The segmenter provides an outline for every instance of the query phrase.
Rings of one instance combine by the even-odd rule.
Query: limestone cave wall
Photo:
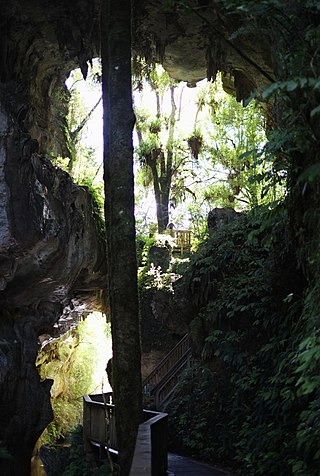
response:
[[[80,66],[85,74],[88,59],[97,55],[97,3],[79,2],[76,8],[73,2],[12,1],[2,6],[0,16],[1,39],[0,48],[0,312],[0,446],[7,449],[12,459],[0,459],[0,474],[5,475],[26,475],[30,473],[30,459],[35,442],[52,418],[50,399],[51,380],[41,381],[35,365],[39,347],[38,335],[57,333],[70,309],[104,310],[104,295],[106,273],[104,239],[98,228],[98,220],[93,211],[92,200],[87,190],[74,184],[68,175],[51,164],[50,155],[68,155],[64,134],[64,124],[68,94],[63,83],[72,67]]]
[[[35,153],[25,158],[11,143],[19,145],[18,137],[13,133],[5,150],[3,168],[6,193],[2,195],[2,210],[0,264],[1,281],[0,356],[1,365],[0,378],[0,416],[2,424],[0,432],[1,445],[7,448],[15,459],[14,474],[24,474],[22,467],[27,468],[33,446],[43,430],[52,418],[50,402],[50,381],[41,382],[35,366],[38,349],[38,336],[45,333],[50,334],[65,330],[63,323],[71,310],[104,310],[104,299],[103,292],[106,275],[104,241],[97,227],[97,222],[93,211],[91,198],[86,189],[73,184],[69,176],[60,170],[55,169],[47,159]]]

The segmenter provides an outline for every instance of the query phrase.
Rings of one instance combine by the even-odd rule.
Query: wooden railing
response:
[[[175,365],[159,385],[154,390],[154,400],[156,409],[161,409],[177,385],[181,377],[181,373],[186,369],[190,367],[192,360],[192,356],[191,349],[187,352],[182,360]]]
[[[192,232],[188,230],[179,230],[171,229],[166,232],[172,236],[175,241],[175,245],[173,248],[173,252],[179,253],[182,255],[185,253],[190,252],[191,248],[191,244]]]
[[[117,442],[115,421],[116,417],[116,408],[112,400],[112,393],[83,395],[83,425],[85,452],[88,457],[101,461],[111,454],[115,459],[117,455]],[[145,421],[139,427],[134,456],[130,476],[165,476],[167,469],[167,414],[148,410],[143,411]],[[155,408],[160,408],[178,383],[181,373],[191,363],[191,351],[189,335],[187,333],[159,364],[143,382],[143,392],[145,397],[154,399]]]
[[[144,416],[147,420],[139,426],[134,455],[129,476],[164,476],[167,474],[168,464],[167,458],[168,448],[168,436],[167,432],[168,420],[168,415],[165,413],[153,412],[144,410]]]
[[[170,371],[190,350],[190,341],[189,334],[186,334],[166,356],[160,362],[156,367],[143,382],[143,394],[150,394],[156,386],[162,382],[165,377]]]
[[[85,444],[88,445],[95,442],[108,448],[117,449],[117,442],[115,424],[115,406],[112,402],[112,393],[105,393],[105,394],[83,395],[83,423]]]
[[[162,404],[169,395],[178,382],[181,372],[190,365],[191,357],[191,351],[189,334],[186,334],[170,352],[165,357],[143,382],[143,392],[146,404],[149,400],[154,400],[155,408],[160,409]]]
[[[115,405],[111,403],[112,399],[112,393],[107,394],[89,395],[83,395],[83,429],[85,450],[87,457],[100,460],[100,461],[107,457],[107,452],[113,456],[117,455],[117,443],[115,427]],[[165,476],[167,471],[167,425],[168,415],[164,413],[155,412],[147,410],[143,410],[144,422],[139,426],[134,455],[131,469],[130,476]],[[97,450],[96,456],[92,455],[95,450]]]

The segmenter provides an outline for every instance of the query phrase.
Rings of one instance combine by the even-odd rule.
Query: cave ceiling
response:
[[[180,8],[168,11],[163,7],[166,2],[151,0],[135,1],[134,36],[134,51],[152,61],[160,61],[174,79],[186,81],[192,86],[205,77],[214,78],[218,70],[226,72],[226,87],[235,90],[239,99],[243,98],[250,90],[263,85],[273,77],[269,46],[262,36],[250,32],[246,35],[231,41],[230,36],[242,25],[239,19],[226,14],[219,6],[222,2],[208,1],[190,1],[194,8],[191,13]],[[32,82],[28,87],[30,95],[42,97],[42,106],[46,106],[45,96],[50,96],[72,68],[80,66],[85,75],[90,59],[99,55],[99,43],[100,1],[80,0],[75,1],[67,0],[45,1],[37,0],[17,0],[5,3],[1,9],[1,29],[2,33],[0,57],[0,80],[18,79],[24,82]]]
[[[262,88],[273,79],[273,71],[271,58],[270,47],[262,35],[258,35],[237,17],[231,16],[220,8],[221,2],[211,1],[191,1],[187,3],[192,6],[192,12],[177,6],[175,10],[165,11],[164,3],[150,0],[143,2],[145,7],[141,9],[136,24],[136,38],[135,47],[148,57],[160,61],[174,79],[185,81],[191,86],[195,86],[196,82],[205,78],[214,79],[218,70],[223,72],[225,77],[225,86],[228,91],[236,95],[239,100],[246,98],[253,89]],[[232,36],[240,27],[244,32],[244,27],[248,28],[248,33],[231,41]]]

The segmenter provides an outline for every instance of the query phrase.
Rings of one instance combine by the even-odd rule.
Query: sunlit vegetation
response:
[[[95,312],[82,320],[72,329],[59,339],[52,339],[44,346],[38,357],[37,365],[41,379],[49,378],[54,380],[51,392],[51,398],[54,415],[54,420],[47,428],[41,438],[41,444],[50,444],[65,436],[82,421],[82,394],[99,393],[110,390],[105,369],[111,350],[111,343],[110,326],[105,323],[105,316]]]
[[[104,195],[104,190],[102,176],[102,104],[101,77],[101,68],[100,61],[94,60],[86,81],[85,81],[79,68],[71,72],[67,82],[67,86],[69,94],[68,113],[66,120],[65,135],[68,151],[68,156],[62,158],[61,156],[52,158],[54,164],[69,173],[75,182],[88,188],[92,195],[96,205],[96,209],[103,217]]]
[[[170,221],[179,227],[190,228],[201,236],[208,211],[215,206],[229,206],[240,210],[249,209],[257,205],[281,199],[285,190],[284,184],[272,176],[272,166],[265,152],[266,143],[265,120],[264,111],[258,102],[252,101],[245,107],[224,91],[220,75],[215,83],[201,82],[192,98],[193,105],[188,98],[184,103],[185,85],[173,82],[159,65],[154,71],[146,67],[142,68],[148,79],[139,82],[135,94],[138,144],[136,148],[137,168],[137,199],[143,200],[151,186],[154,191],[154,200],[158,221],[158,229],[162,232]],[[137,205],[139,213],[147,212],[137,201]],[[148,227],[147,215],[143,216],[143,226]],[[148,98],[147,107],[143,100],[144,95]]]
[[[83,430],[81,426],[77,426],[72,432],[72,438],[69,459],[69,463],[62,473],[62,476],[78,476],[82,475],[95,476],[109,476],[116,474],[116,472],[112,470],[110,463],[106,462],[99,467],[94,469],[90,468],[90,464],[86,460],[86,456],[84,451],[83,440]]]
[[[136,219],[139,232],[147,234],[150,226],[157,221],[161,233],[171,221],[179,228],[191,228],[199,237],[204,234],[208,210],[216,206],[230,206],[237,209],[249,209],[256,205],[281,198],[285,190],[279,175],[275,181],[270,162],[265,150],[266,142],[264,112],[258,102],[252,101],[244,107],[223,90],[221,76],[213,83],[203,82],[194,90],[189,90],[186,85],[172,80],[160,65],[149,66],[140,59],[135,62],[134,105],[137,122],[135,132]],[[69,172],[77,183],[88,186],[102,210],[103,206],[102,161],[101,148],[96,149],[90,144],[89,133],[90,127],[97,128],[98,118],[93,118],[100,96],[101,86],[98,80],[100,76],[98,62],[84,84],[80,70],[75,70],[68,81],[70,95],[70,103],[67,128],[70,141],[70,157],[55,159],[55,163]],[[95,91],[89,107],[85,100],[86,95],[90,95]]]

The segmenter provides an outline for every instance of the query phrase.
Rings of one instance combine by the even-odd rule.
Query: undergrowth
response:
[[[200,363],[188,371],[174,395],[168,408],[171,415],[171,446],[202,459],[233,464],[238,467],[239,474],[288,476],[290,474],[304,476],[317,476],[320,463],[320,416],[319,367],[320,349],[315,330],[310,334],[311,317],[317,297],[314,290],[310,291],[305,302],[302,293],[304,282],[294,257],[285,209],[281,207],[275,212],[261,210],[215,231],[195,256],[184,279],[186,293],[193,303],[195,316],[190,325],[194,348]]]
[[[78,426],[73,430],[72,435],[72,442],[70,450],[69,463],[63,472],[61,476],[108,476],[113,474],[117,474],[113,469],[108,461],[105,462],[98,467],[93,469],[86,460],[86,457],[83,444],[83,430],[82,426]]]

